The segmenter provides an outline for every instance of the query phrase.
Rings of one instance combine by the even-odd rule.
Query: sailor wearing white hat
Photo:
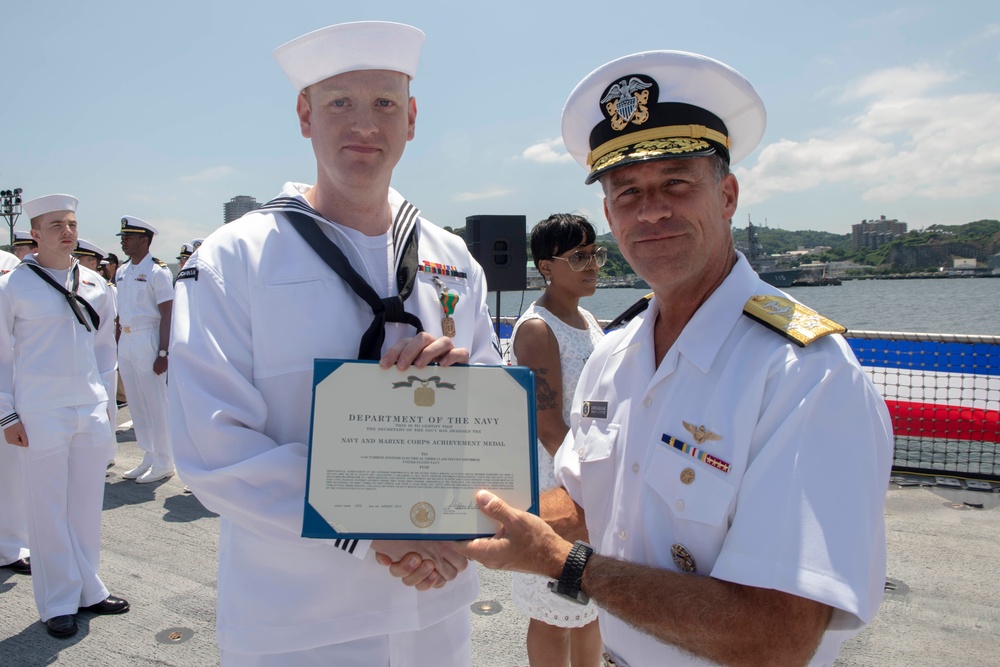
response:
[[[167,431],[167,372],[173,293],[173,277],[165,263],[150,254],[150,245],[158,230],[150,223],[132,216],[124,216],[121,220],[121,247],[130,260],[118,268],[115,282],[117,286],[120,330],[118,355],[122,382],[128,400],[138,445],[145,454],[139,465],[123,474],[125,479],[134,479],[139,483],[151,483],[174,475],[174,462]]]
[[[627,261],[654,288],[650,305],[625,328],[610,332],[588,361],[578,384],[569,433],[555,459],[557,481],[562,485],[541,502],[554,516],[586,518],[564,522],[567,530],[586,528],[593,546],[557,537],[544,521],[513,510],[485,491],[478,497],[484,512],[503,523],[504,539],[474,540],[464,552],[488,565],[550,576],[553,594],[582,601],[592,597],[601,608],[600,625],[609,665],[803,664],[832,665],[841,642],[874,618],[884,588],[885,544],[882,510],[892,456],[891,424],[884,404],[841,335],[843,329],[761,281],[734,246],[729,222],[736,210],[739,187],[728,166],[751,152],[763,134],[765,115],[761,99],[742,75],[720,62],[696,54],[658,50],[627,56],[593,71],[572,92],[563,111],[563,138],[568,150],[604,190],[606,217]]]
[[[469,607],[478,593],[475,571],[445,543],[312,540],[301,538],[314,358],[381,359],[383,367],[424,367],[429,361],[500,364],[485,299],[485,277],[461,240],[424,219],[418,210],[390,187],[392,173],[415,129],[416,105],[408,90],[425,36],[416,28],[396,23],[364,22],[327,27],[281,46],[273,53],[298,93],[297,112],[301,133],[312,141],[318,172],[315,184],[286,183],[277,199],[216,231],[203,242],[178,276],[170,389],[171,432],[180,473],[203,504],[221,515],[217,631],[223,664],[288,665],[469,665],[471,658]],[[375,296],[375,304],[355,292],[318,253],[323,240],[308,236],[312,232],[332,241],[345,257],[336,271],[355,272]],[[376,562],[376,551],[398,561],[412,550],[420,566],[410,583],[428,591],[405,587]]]
[[[31,236],[30,231],[22,230],[15,230],[12,244],[12,252],[19,260],[23,260],[26,255],[33,253],[37,250],[37,244],[34,238]]]
[[[104,467],[114,442],[109,420],[108,401],[113,394],[116,359],[114,332],[115,307],[106,283],[97,273],[79,265],[71,255],[77,245],[76,199],[68,195],[51,195],[24,203],[38,251],[0,279],[0,417],[7,443],[19,447],[26,496],[29,542],[32,554],[33,589],[38,611],[51,636],[68,637],[77,631],[75,616],[80,608],[105,615],[128,611],[128,602],[110,595],[97,573],[100,557],[100,532],[104,487]]]

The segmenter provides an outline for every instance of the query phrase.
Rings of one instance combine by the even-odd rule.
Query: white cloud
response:
[[[890,202],[913,198],[956,200],[1000,191],[1000,93],[934,94],[934,88],[958,78],[955,74],[922,66],[897,68],[872,73],[841,98],[842,102],[862,98],[871,99],[867,106],[843,127],[815,129],[814,138],[803,141],[784,139],[763,147],[754,166],[735,170],[741,182],[741,203],[757,203],[781,192],[802,191],[833,183],[845,184],[859,188],[865,201]]]
[[[458,193],[452,196],[452,201],[457,202],[464,202],[477,201],[496,198],[505,196],[514,192],[514,190],[507,188],[494,188],[476,192]]]
[[[224,166],[219,166],[206,169],[196,174],[181,177],[181,182],[202,182],[219,180],[235,172],[232,167]]]
[[[945,82],[953,80],[958,76],[927,65],[918,65],[913,67],[897,67],[877,71],[870,74],[844,92],[842,100],[850,100],[863,97],[876,97],[892,95],[912,96],[921,93]]]
[[[569,153],[565,152],[565,148],[561,138],[555,138],[546,140],[530,146],[523,151],[520,157],[524,160],[546,164],[557,163],[566,163],[573,162],[573,158]]]

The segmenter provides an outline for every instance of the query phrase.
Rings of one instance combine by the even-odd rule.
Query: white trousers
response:
[[[0,565],[6,565],[28,556],[27,511],[23,489],[19,448],[8,444],[4,440],[0,442]]]
[[[335,665],[339,667],[468,667],[471,663],[471,631],[470,610],[463,607],[460,611],[436,624],[420,630],[380,635],[343,643],[324,646],[308,650],[276,654],[249,654],[225,650],[221,651],[221,667],[325,667]]]
[[[22,476],[27,502],[28,535],[31,557],[33,590],[37,608],[42,622],[56,616],[76,613],[80,607],[96,604],[110,594],[98,575],[100,555],[100,537],[107,454],[111,438],[106,402],[95,405],[60,408],[36,412],[20,411],[19,415],[28,437],[29,447],[20,449]]]
[[[159,330],[152,327],[130,333],[121,332],[118,349],[119,367],[136,435],[137,444],[145,453],[145,459],[156,469],[174,469],[174,461],[167,430],[167,374],[158,375],[152,370],[159,350]]]

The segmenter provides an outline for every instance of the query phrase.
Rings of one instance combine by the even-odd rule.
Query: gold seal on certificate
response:
[[[530,370],[522,367],[465,366],[413,368],[404,373],[362,361],[316,360],[303,536],[319,538],[462,539],[494,534],[497,526],[478,511],[474,496],[479,489],[488,489],[513,506],[537,514],[536,443],[534,384]]]

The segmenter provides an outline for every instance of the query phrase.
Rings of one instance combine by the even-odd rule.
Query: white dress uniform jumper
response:
[[[180,474],[205,506],[220,515],[217,637],[224,661],[236,653],[291,654],[386,635],[393,641],[453,617],[461,623],[447,634],[457,645],[439,647],[434,664],[445,664],[469,651],[468,607],[479,592],[474,566],[442,588],[421,592],[404,586],[376,562],[368,540],[322,540],[301,538],[304,503],[314,358],[358,359],[361,335],[372,331],[373,310],[308,244],[288,220],[290,214],[301,214],[331,239],[380,299],[399,293],[396,277],[412,232],[417,243],[412,291],[404,304],[406,315],[418,318],[425,330],[436,337],[442,336],[442,292],[454,296],[455,347],[469,348],[473,365],[502,363],[485,302],[486,280],[461,239],[420,218],[417,210],[391,189],[389,201],[395,222],[387,234],[371,238],[321,217],[302,196],[309,186],[289,183],[275,201],[212,233],[178,276],[173,322],[170,394],[171,436]],[[390,320],[374,333],[384,335],[377,354],[416,331],[412,324]]]
[[[5,427],[20,420],[28,436],[29,446],[19,450],[28,510],[29,543],[32,555],[34,597],[42,620],[76,613],[79,608],[96,604],[108,597],[108,591],[98,576],[101,517],[105,479],[104,470],[114,441],[106,412],[109,393],[113,393],[116,359],[114,335],[114,306],[105,279],[75,262],[67,272],[41,268],[30,255],[16,270],[0,278],[0,423]],[[40,275],[40,271],[71,294],[66,296]]]

